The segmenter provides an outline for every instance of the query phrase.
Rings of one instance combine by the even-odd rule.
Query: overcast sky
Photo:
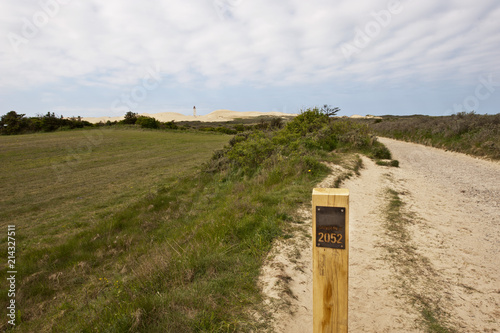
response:
[[[363,114],[417,114],[442,115],[474,110],[478,113],[500,113],[500,1],[496,0],[350,0],[161,0],[144,2],[127,0],[86,1],[72,0],[0,0],[0,115],[12,110],[32,116],[50,111],[67,116],[118,116],[130,110],[138,113],[177,112],[190,115],[195,104],[199,115],[219,109],[242,111],[277,111],[296,113],[305,108],[327,104],[342,108],[341,115]]]

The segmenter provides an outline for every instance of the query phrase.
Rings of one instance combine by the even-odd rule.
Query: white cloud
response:
[[[312,83],[320,81],[341,82],[402,82],[408,79],[425,81],[446,80],[466,80],[498,69],[500,37],[500,5],[495,0],[467,1],[463,0],[437,1],[402,1],[398,12],[393,14],[383,27],[376,17],[389,10],[388,1],[381,0],[365,2],[314,0],[253,0],[193,0],[189,2],[178,0],[167,0],[144,3],[129,0],[81,1],[43,0],[39,2],[20,0],[0,4],[2,38],[0,42],[0,87],[14,91],[24,90],[71,79],[73,84],[120,88],[134,86],[146,75],[148,67],[159,66],[163,76],[168,78],[164,84],[203,85],[218,87],[245,84],[256,86],[275,86]],[[340,48],[345,43],[353,43],[359,31],[366,33],[378,23],[379,28],[348,62]],[[39,25],[33,36],[26,36],[26,24]],[[57,10],[47,13],[42,4],[59,3]],[[19,36],[23,42],[12,43],[12,34]],[[35,22],[46,12],[47,22]]]

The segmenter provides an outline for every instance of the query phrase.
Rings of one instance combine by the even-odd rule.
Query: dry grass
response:
[[[378,120],[370,125],[379,135],[401,140],[410,141],[445,149],[495,159],[500,159],[500,114],[492,115],[481,115],[472,113],[460,113],[455,115],[439,117],[423,116],[409,116],[405,117],[393,116],[386,116],[382,121]]]

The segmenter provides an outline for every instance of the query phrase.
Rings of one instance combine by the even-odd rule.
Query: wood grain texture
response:
[[[348,261],[349,239],[349,193],[348,189],[314,188],[312,198],[313,228],[313,333],[348,333]],[[339,207],[343,207],[346,209],[345,232],[345,249],[335,249],[316,246],[316,206]]]

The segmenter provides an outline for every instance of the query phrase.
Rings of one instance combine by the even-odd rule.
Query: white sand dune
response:
[[[178,122],[183,121],[198,121],[207,122],[230,121],[239,118],[251,118],[261,116],[291,117],[295,116],[298,114],[293,114],[278,112],[256,112],[258,111],[243,112],[221,109],[212,112],[206,115],[195,116],[191,115],[186,115],[174,112],[167,112],[151,114],[147,113],[141,113],[140,115],[152,117],[163,122],[174,121]],[[124,119],[123,115],[118,117],[85,117],[82,119],[92,123],[107,122],[108,120],[112,122]]]

